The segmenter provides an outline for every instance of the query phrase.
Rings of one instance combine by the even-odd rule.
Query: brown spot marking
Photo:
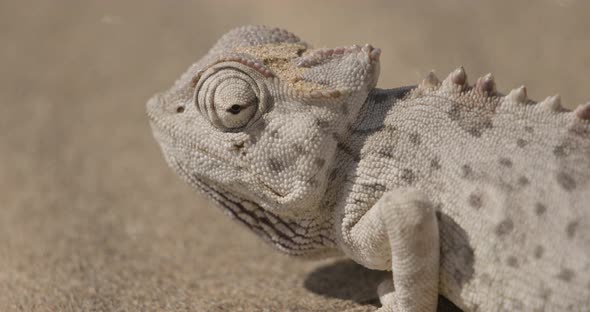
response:
[[[568,147],[565,143],[554,147],[553,152],[554,155],[559,158],[562,157],[567,156],[568,152]]]
[[[452,106],[448,113],[449,118],[454,121],[459,120],[461,116],[460,110],[460,105],[456,104]]]
[[[441,167],[440,161],[438,157],[434,157],[436,158],[431,159],[430,164],[430,168],[434,170],[439,170]]]
[[[326,161],[325,159],[318,157],[314,160],[314,162],[315,164],[318,169],[322,168],[325,165]]]
[[[321,129],[325,130],[330,128],[330,122],[329,122],[326,120],[317,119],[315,123]]]
[[[406,169],[403,169],[401,175],[401,179],[409,185],[413,185],[413,184],[415,181],[416,177],[414,173],[411,169]]]
[[[565,190],[569,192],[576,188],[576,183],[574,179],[568,174],[564,172],[559,172],[556,177],[558,184]]]
[[[445,237],[445,244],[441,244],[440,259],[441,263],[452,263],[457,264],[452,266],[448,272],[451,276],[459,285],[463,285],[472,279],[475,272],[474,267],[475,259],[474,250],[469,241],[469,237],[463,228],[450,217],[441,211],[437,211],[436,214],[439,220],[439,232],[448,234]]]
[[[421,137],[419,133],[415,132],[412,132],[409,137],[410,141],[413,145],[418,146],[421,144]]]
[[[530,126],[525,126],[524,129],[527,133],[533,134],[534,132],[534,128]]]
[[[569,223],[568,224],[566,228],[566,233],[568,238],[571,239],[573,238],[577,230],[579,225],[579,221],[573,221]]]
[[[514,268],[518,268],[519,266],[519,264],[517,258],[514,256],[509,256],[506,261],[507,265]]]
[[[517,139],[516,143],[518,147],[523,148],[529,143],[525,140],[521,138],[520,138],[518,139]]]
[[[275,172],[280,172],[284,170],[285,168],[285,166],[282,161],[276,158],[270,158],[268,161],[268,165],[271,170]]]
[[[493,128],[492,120],[489,118],[485,118],[482,122],[468,129],[467,132],[473,136],[477,138],[481,137],[482,134],[484,130]]]
[[[546,212],[547,208],[543,203],[537,202],[535,205],[535,213],[539,216],[543,215]]]
[[[540,245],[536,246],[533,252],[533,254],[536,259],[540,259],[543,256],[544,252],[544,247]]]
[[[528,178],[524,176],[520,176],[518,180],[518,184],[521,186],[526,186],[530,184],[530,182]]]
[[[244,148],[245,146],[245,141],[241,141],[237,142],[234,142],[232,146],[234,151],[238,151]]]
[[[468,178],[469,177],[473,174],[473,170],[472,169],[469,165],[466,164],[462,166],[462,175],[464,178]]]
[[[373,183],[375,184],[362,184],[363,187],[371,190],[368,192],[372,192],[383,193],[385,190],[386,192],[386,186],[382,184],[378,183]]]
[[[505,219],[496,226],[496,230],[495,231],[496,235],[500,236],[504,236],[510,233],[514,228],[514,224],[512,220],[510,219]]]
[[[479,194],[471,193],[468,198],[468,202],[471,207],[475,209],[479,209],[483,206],[483,202],[481,197]]]
[[[511,168],[513,165],[512,161],[510,159],[503,157],[499,159],[499,163],[503,166],[509,168]]]
[[[493,122],[491,117],[494,116],[495,106],[486,105],[475,107],[458,103],[454,103],[447,113],[449,119],[454,122],[464,131],[472,136],[477,138],[481,137],[485,130],[493,128]]]
[[[561,280],[566,282],[570,282],[574,277],[575,274],[574,273],[571,269],[563,268],[562,269],[556,277]]]
[[[482,130],[480,128],[474,127],[469,129],[468,128],[467,132],[474,137],[478,138],[481,137],[482,133]]]
[[[381,147],[377,153],[382,156],[386,158],[393,158],[393,154],[390,147],[383,147],[382,149]]]

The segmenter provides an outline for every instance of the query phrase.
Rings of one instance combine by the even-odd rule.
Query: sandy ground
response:
[[[414,84],[432,68],[441,76],[463,64],[472,80],[492,70],[502,91],[525,83],[532,98],[540,99],[559,92],[570,108],[590,98],[587,81],[590,74],[590,2],[581,0],[491,1],[444,0],[431,2],[407,1],[366,1],[344,2],[303,1],[274,2],[106,1],[0,1],[0,311],[372,311],[375,307],[375,288],[382,275],[342,260],[302,262],[278,254],[191,191],[166,166],[152,138],[144,112],[144,103],[152,93],[165,89],[192,62],[201,56],[219,36],[233,26],[248,24],[268,24],[286,27],[318,47],[368,42],[383,49],[381,87]]]

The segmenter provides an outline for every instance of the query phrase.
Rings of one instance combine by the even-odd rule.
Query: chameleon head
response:
[[[319,205],[328,182],[329,168],[335,155],[338,137],[345,135],[370,90],[375,87],[378,77],[379,50],[367,45],[328,49],[312,49],[294,35],[283,30],[261,26],[251,26],[235,29],[224,35],[208,53],[182,76],[169,91],[156,95],[147,102],[147,109],[154,134],[169,164],[188,181],[224,206],[230,198],[246,200],[275,213],[301,214]]]

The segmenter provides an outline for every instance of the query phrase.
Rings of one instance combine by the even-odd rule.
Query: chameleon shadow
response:
[[[304,287],[314,293],[327,297],[353,301],[357,303],[379,306],[379,300],[377,296],[377,287],[380,282],[390,275],[389,272],[370,270],[358,264],[351,260],[338,260],[330,264],[318,268],[310,273],[304,281]]]
[[[364,305],[372,305],[376,307],[380,306],[379,299],[377,295],[377,287],[381,281],[390,277],[391,272],[371,270],[364,267],[350,260],[338,260],[330,264],[318,268],[310,273],[304,281],[304,287],[308,290],[316,294],[327,297],[348,300]],[[461,312],[462,310],[457,307],[443,296],[439,296],[438,305],[438,312]]]

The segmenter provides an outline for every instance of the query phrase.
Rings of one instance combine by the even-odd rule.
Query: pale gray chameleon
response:
[[[288,31],[261,26],[248,26],[229,31],[167,91],[148,100],[147,109],[153,132],[169,165],[190,184],[222,207],[226,213],[287,254],[311,257],[342,253],[370,269],[391,270],[393,276],[378,287],[383,311],[435,311],[439,292],[465,311],[590,311],[590,102],[571,112],[564,110],[557,95],[538,103],[528,100],[524,86],[503,95],[496,92],[492,75],[483,76],[471,87],[461,67],[441,82],[431,73],[418,86],[384,90],[375,88],[378,79],[380,50],[367,45],[315,50]]]

